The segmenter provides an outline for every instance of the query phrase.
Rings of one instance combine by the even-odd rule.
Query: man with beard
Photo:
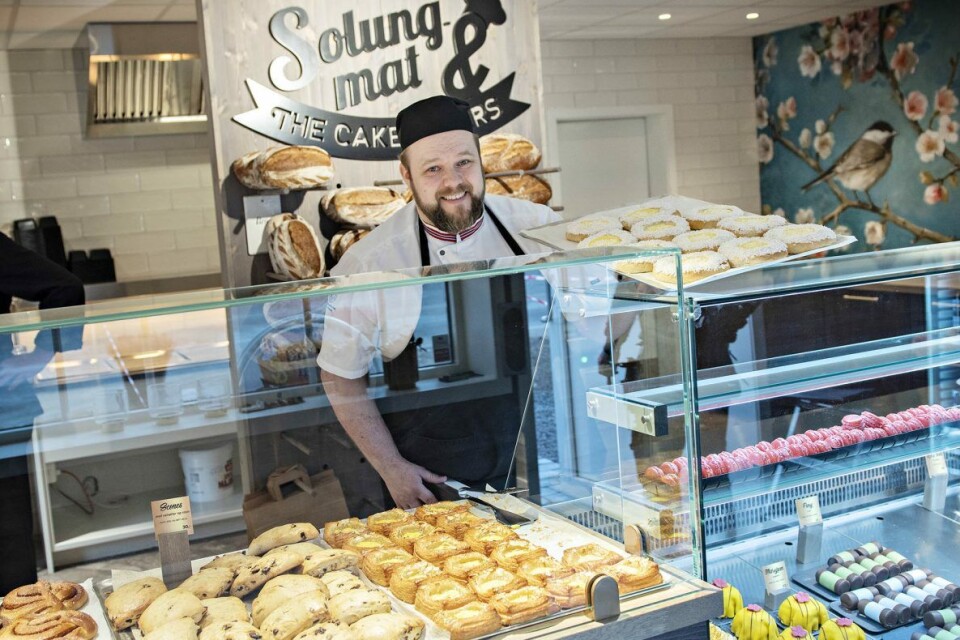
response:
[[[482,483],[506,477],[514,442],[501,442],[507,436],[515,440],[518,423],[490,404],[469,401],[382,416],[367,392],[366,376],[372,358],[378,351],[386,362],[398,356],[408,345],[420,315],[419,286],[333,296],[328,304],[322,346],[318,361],[325,390],[340,423],[383,480],[392,499],[399,507],[410,508],[436,501],[424,482],[445,482],[447,474],[469,483]],[[435,96],[410,105],[397,115],[397,127],[401,145],[400,172],[414,199],[352,247],[330,273],[335,276],[452,264],[544,252],[542,245],[519,236],[519,231],[556,221],[559,217],[547,207],[511,198],[486,195],[479,145],[468,103],[445,96]],[[501,429],[507,421],[513,433]]]

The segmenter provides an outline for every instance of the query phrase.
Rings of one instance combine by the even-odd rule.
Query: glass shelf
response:
[[[781,357],[707,370],[699,372],[697,385],[700,412],[837,387],[864,381],[950,365],[960,362],[960,327],[940,330]],[[665,406],[667,417],[683,415],[684,394],[679,380],[668,377],[592,389],[588,395],[598,406],[603,407],[613,404],[646,411]],[[622,425],[624,416],[617,410],[598,411],[595,417],[618,416]]]

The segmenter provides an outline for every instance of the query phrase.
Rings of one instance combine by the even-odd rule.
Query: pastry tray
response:
[[[699,286],[707,283],[763,268],[775,264],[805,258],[847,246],[858,240],[853,236],[838,235],[836,242],[826,246],[755,265],[734,268],[684,285],[685,289]],[[559,251],[576,251],[578,243],[566,239],[566,226],[573,220],[565,220],[521,231],[521,235]],[[680,196],[668,196],[647,201],[642,203],[590,214],[594,216],[606,216],[616,219],[619,215],[644,207],[660,207],[676,209],[682,212],[716,205],[708,202]],[[648,273],[625,273],[617,272],[626,277],[636,280],[659,290],[668,291],[677,290],[674,285],[658,280]],[[662,255],[672,255],[666,252]]]
[[[564,549],[590,543],[594,543],[625,556],[623,550],[616,544],[566,519],[533,509],[537,517],[533,523],[516,528],[519,537],[546,548],[549,555],[559,559]],[[382,591],[393,603],[393,610],[417,617],[425,624],[422,640],[449,640],[450,634],[435,624],[412,605],[402,601],[388,589],[375,584],[358,569],[354,573],[362,580],[368,589]],[[582,614],[588,607],[581,606],[561,610],[556,613],[522,624],[512,625],[494,633],[479,637],[488,639],[512,636],[519,631],[548,626],[575,614]],[[113,570],[113,578],[98,582],[93,589],[102,605],[107,595],[116,587],[146,576],[162,577],[160,568],[140,572]],[[638,597],[669,588],[673,578],[667,571],[661,571],[662,583],[621,596],[621,603]],[[119,632],[114,631],[108,623],[105,628],[112,632],[113,636],[105,636],[102,632],[98,638],[112,637],[116,640],[141,640],[143,636],[137,627]],[[476,515],[493,520],[492,513],[481,506],[472,505],[470,510]],[[192,570],[197,573],[199,568],[217,556],[192,561]],[[308,540],[323,547],[330,547],[322,540],[322,531],[320,539]],[[242,600],[250,607],[254,597],[248,596]]]

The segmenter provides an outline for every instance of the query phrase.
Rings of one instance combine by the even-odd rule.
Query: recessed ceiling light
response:
[[[659,20],[663,21],[671,19],[672,15],[669,13],[663,13],[658,16]]]
[[[746,16],[745,16],[747,20],[754,20],[759,18],[759,13],[753,12],[746,14]]]

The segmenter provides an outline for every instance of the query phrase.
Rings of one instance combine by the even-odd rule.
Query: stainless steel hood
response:
[[[166,23],[92,23],[87,25],[89,41],[87,135],[92,138],[137,135],[180,134],[206,131],[206,123],[197,22],[170,22]]]

